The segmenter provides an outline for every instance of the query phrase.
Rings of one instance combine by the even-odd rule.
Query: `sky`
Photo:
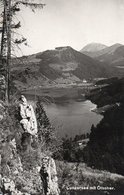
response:
[[[84,46],[92,42],[102,43],[109,46],[116,43],[120,43],[124,44],[124,0],[43,0],[42,2],[46,4],[46,5],[43,9],[35,11],[35,14],[28,8],[22,7],[22,10],[17,17],[21,22],[22,27],[20,28],[19,33],[23,34],[27,38],[29,47],[22,46],[22,55],[26,55],[44,51],[48,49],[53,49],[59,46],[70,46],[77,50],[81,50]]]

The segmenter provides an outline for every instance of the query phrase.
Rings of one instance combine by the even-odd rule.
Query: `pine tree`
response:
[[[39,99],[38,98],[37,104],[36,111],[38,123],[39,126],[43,126],[44,128],[48,128],[50,126],[50,122],[47,116],[45,111],[41,100]]]
[[[38,126],[39,139],[40,141],[48,143],[49,142],[52,140],[54,132],[53,133],[53,129],[52,127],[45,111],[41,100],[39,98],[36,105],[36,114]]]
[[[22,1],[16,0],[1,0],[0,3],[1,8],[3,8],[3,12],[2,15],[3,17],[2,26],[0,29],[1,34],[2,32],[1,41],[1,52],[2,66],[0,71],[2,71],[2,75],[4,75],[5,79],[5,98],[4,98],[7,104],[8,104],[9,100],[9,96],[10,94],[9,90],[10,86],[9,87],[10,81],[10,70],[11,60],[12,42],[12,30],[20,28],[21,26],[20,22],[19,22],[16,24],[13,23],[13,17],[16,13],[20,11],[20,6],[22,5],[30,7],[32,10],[33,11],[38,8],[43,8],[44,4],[40,3],[39,4],[37,0],[33,1],[34,0],[20,0]],[[24,42],[27,40],[23,37],[20,39],[13,40],[15,44],[19,44]]]

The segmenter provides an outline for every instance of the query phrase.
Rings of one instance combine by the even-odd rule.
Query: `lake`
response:
[[[97,125],[103,117],[91,111],[94,108],[96,108],[96,105],[91,102],[92,101],[87,100],[83,97],[84,91],[85,93],[84,89],[80,88],[64,88],[66,89],[61,88],[57,89],[53,89],[47,89],[37,90],[37,95],[42,96],[46,96],[46,94],[54,100],[53,103],[48,104],[44,104],[44,107],[52,125],[54,126],[57,131],[57,134],[61,137],[65,137],[63,136],[67,135],[70,137],[74,137],[77,133],[78,135],[80,134],[89,133],[91,128],[92,124]],[[35,101],[34,91],[29,91],[25,94],[28,100]]]
[[[64,102],[57,104],[53,103],[48,105],[44,105],[46,106],[44,107],[49,118],[52,124],[57,130],[57,132],[60,137],[64,137],[66,135],[73,137],[77,134],[89,133],[91,128],[92,124],[97,125],[100,121],[102,118],[102,116],[95,113],[90,110],[97,107],[96,106],[96,105],[92,103],[88,100],[84,101],[77,102],[79,101],[72,101],[72,100],[68,102]]]

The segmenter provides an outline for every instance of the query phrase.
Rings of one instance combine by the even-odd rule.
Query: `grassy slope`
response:
[[[88,188],[90,192],[90,188],[94,186],[97,188],[99,186],[109,187],[113,187],[113,190],[110,192],[117,191],[124,192],[124,176],[123,176],[105,171],[101,171],[96,169],[93,169],[89,167],[87,167],[85,163],[78,163],[80,164],[74,163],[65,163],[61,161],[57,161],[57,167],[59,179],[59,181],[61,188],[65,189],[68,187],[88,187]],[[106,191],[105,189],[103,192]],[[98,191],[96,190],[95,190],[96,192]],[[83,193],[84,195],[84,190]]]

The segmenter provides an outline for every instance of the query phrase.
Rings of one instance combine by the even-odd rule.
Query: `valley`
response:
[[[112,0],[108,1],[96,0],[30,0],[0,0],[0,31],[1,35],[0,50],[0,195],[124,195],[124,23],[124,0]]]
[[[94,78],[108,78],[119,74],[118,73],[113,67],[106,67],[106,64],[102,63],[97,60],[90,57],[79,52],[68,46],[66,47],[59,47],[54,50],[48,50],[41,53],[30,55],[32,56],[24,56],[15,60],[14,58],[13,61],[11,69],[11,75],[17,88],[21,90],[33,88],[38,86],[42,88],[47,87],[53,87],[57,86],[60,87],[64,87],[74,85],[76,86],[81,85],[81,86],[87,83],[91,83],[92,82]]]

